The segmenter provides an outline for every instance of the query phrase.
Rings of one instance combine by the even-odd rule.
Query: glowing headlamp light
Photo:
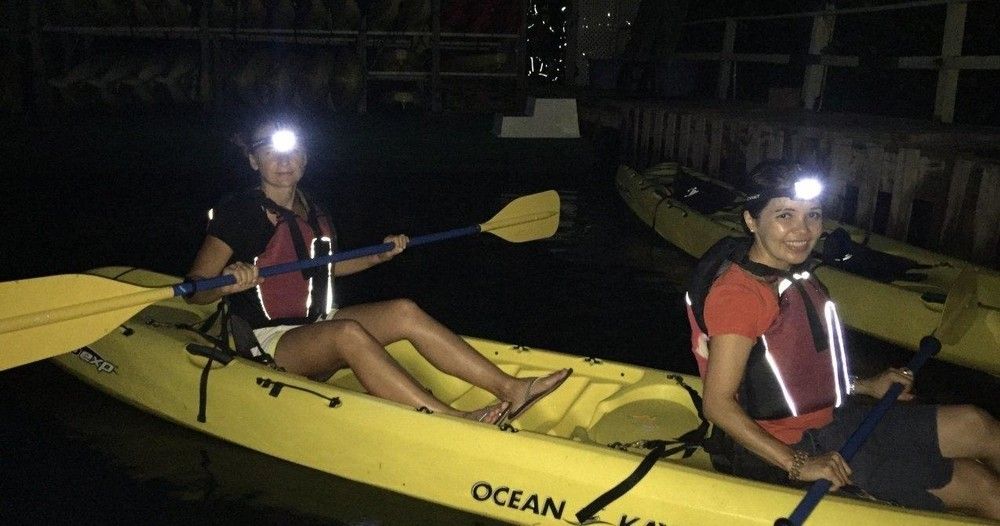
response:
[[[796,200],[813,200],[819,198],[823,190],[823,186],[818,178],[809,176],[798,179],[791,188],[776,189],[772,189],[753,194],[747,197],[747,202],[766,202],[773,198],[786,197]]]
[[[807,177],[799,180],[794,183],[794,198],[797,200],[812,200],[819,197],[823,190],[823,186],[817,178],[811,177]]]
[[[281,129],[276,131],[269,137],[263,138],[251,144],[251,149],[255,149],[261,146],[270,145],[274,152],[279,153],[287,153],[296,149],[298,144],[297,136],[294,132],[288,129]]]

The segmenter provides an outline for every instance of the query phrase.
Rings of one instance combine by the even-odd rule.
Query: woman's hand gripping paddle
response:
[[[941,349],[942,342],[951,344],[959,340],[971,323],[969,319],[977,304],[977,284],[975,271],[965,270],[956,279],[946,299],[941,321],[937,329],[930,335],[923,338],[918,351],[906,366],[914,374],[933,356]],[[839,451],[844,460],[849,463],[876,427],[885,413],[897,399],[903,389],[903,384],[894,383],[877,404],[871,409],[857,429],[848,439]],[[801,526],[831,487],[831,481],[823,479],[814,482],[798,505],[787,518],[780,518],[774,522],[775,526]]]
[[[0,283],[0,371],[60,354],[88,345],[113,330],[148,305],[176,296],[188,295],[197,291],[217,288],[236,282],[230,275],[154,288],[143,287],[93,275],[69,274]],[[486,232],[511,242],[524,242],[551,237],[559,227],[560,201],[557,192],[551,190],[514,199],[486,223],[410,238],[410,247]],[[260,275],[266,277],[385,252],[393,248],[393,243],[385,243],[317,258],[260,268]]]

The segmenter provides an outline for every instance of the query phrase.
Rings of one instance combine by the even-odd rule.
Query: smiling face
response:
[[[261,185],[277,188],[294,188],[303,175],[307,159],[306,153],[301,145],[290,151],[282,153],[275,150],[269,141],[262,145],[257,147],[248,154],[249,160],[252,168],[260,173]],[[253,135],[253,141],[269,138],[273,133],[281,129],[278,125],[270,124],[258,128]]]
[[[818,200],[796,200],[786,197],[778,197],[770,200],[757,217],[753,217],[748,211],[744,211],[744,219],[754,238],[754,243],[750,250],[749,258],[753,261],[778,269],[786,270],[805,261],[815,246],[822,232],[822,208]]]

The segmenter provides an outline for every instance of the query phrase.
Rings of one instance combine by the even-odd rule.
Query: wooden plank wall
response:
[[[1000,267],[1000,159],[989,159],[959,152],[957,148],[925,147],[900,141],[900,134],[887,134],[832,126],[791,124],[759,114],[711,109],[684,109],[656,103],[634,101],[617,103],[598,112],[583,110],[580,118],[620,130],[622,162],[639,169],[671,159],[740,187],[746,172],[762,161],[772,159],[792,160],[825,172],[833,197],[828,203],[827,214],[834,218],[926,248],[994,267]]]

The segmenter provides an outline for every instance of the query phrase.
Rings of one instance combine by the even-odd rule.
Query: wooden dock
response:
[[[580,119],[592,125],[614,128],[619,132],[622,162],[639,169],[670,159],[739,186],[748,171],[762,161],[782,159],[797,162],[825,173],[833,192],[827,208],[830,217],[919,246],[997,268],[1000,262],[1000,130],[993,128],[968,128],[914,120],[790,111],[700,106],[648,101],[601,100],[581,103]]]

